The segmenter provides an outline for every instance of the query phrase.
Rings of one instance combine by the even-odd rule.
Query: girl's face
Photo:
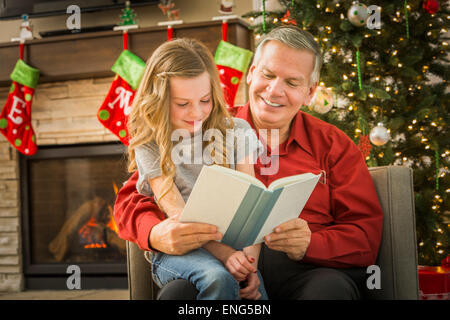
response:
[[[188,130],[190,133],[194,133],[194,123],[196,121],[206,121],[210,114],[212,109],[212,94],[211,83],[209,74],[206,71],[198,76],[193,78],[173,77],[170,78],[170,120],[174,129],[183,129]],[[195,127],[195,129],[200,129],[201,125]]]

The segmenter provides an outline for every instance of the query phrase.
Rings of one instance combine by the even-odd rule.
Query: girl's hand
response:
[[[250,273],[247,278],[247,286],[241,289],[240,292],[240,296],[242,299],[255,300],[259,299],[261,297],[261,293],[259,291],[260,281],[258,276],[257,273]]]
[[[257,269],[251,264],[256,260],[254,258],[247,256],[244,252],[240,251],[236,251],[230,255],[226,261],[225,264],[226,269],[230,272],[237,281],[240,282],[245,280],[249,274],[256,273]]]

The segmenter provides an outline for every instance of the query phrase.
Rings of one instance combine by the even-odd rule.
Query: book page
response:
[[[306,180],[311,179],[316,176],[312,173],[305,173],[303,174],[296,175],[292,176],[289,176],[275,180],[269,185],[267,189],[270,190],[274,190],[287,185],[298,182]]]
[[[275,227],[285,222],[298,217],[303,209],[305,205],[316,185],[321,175],[313,175],[309,177],[310,178],[297,183],[285,186],[280,195],[270,214],[258,235],[255,242],[256,243],[264,242],[264,236],[272,232]]]
[[[232,175],[237,178],[253,184],[260,187],[264,189],[266,189],[265,185],[259,180],[257,178],[250,175],[246,173],[235,170],[228,168],[216,165],[211,165],[213,166],[208,167],[214,170],[220,171],[224,173]]]
[[[220,170],[214,170],[212,167],[204,166],[196,182],[189,198],[179,220],[182,222],[202,222],[218,226],[218,231],[224,235],[249,188],[251,183],[237,178],[233,175],[225,174]]]

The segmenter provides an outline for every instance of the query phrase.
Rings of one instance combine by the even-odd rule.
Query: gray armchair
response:
[[[417,261],[416,234],[412,170],[406,167],[396,166],[388,166],[386,167],[375,167],[369,169],[377,191],[384,214],[384,218],[382,239],[377,260],[377,264],[381,271],[381,289],[367,290],[366,296],[370,299],[418,299],[418,284]],[[151,267],[144,257],[143,253],[136,244],[127,241],[127,259],[130,299],[136,300],[156,298],[158,287],[153,283],[151,275]]]

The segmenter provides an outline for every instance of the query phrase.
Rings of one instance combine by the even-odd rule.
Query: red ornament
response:
[[[448,269],[450,269],[450,255],[448,256],[441,261],[441,267]]]
[[[367,135],[360,135],[359,141],[358,143],[358,147],[360,150],[364,158],[368,157],[370,155],[371,149],[372,147],[370,143],[369,136]]]
[[[291,18],[290,12],[288,9],[282,19],[282,23],[283,22],[287,24],[297,25],[296,21],[295,20]]]
[[[425,0],[422,6],[425,11],[430,14],[435,14],[439,9],[439,1],[437,0]]]

